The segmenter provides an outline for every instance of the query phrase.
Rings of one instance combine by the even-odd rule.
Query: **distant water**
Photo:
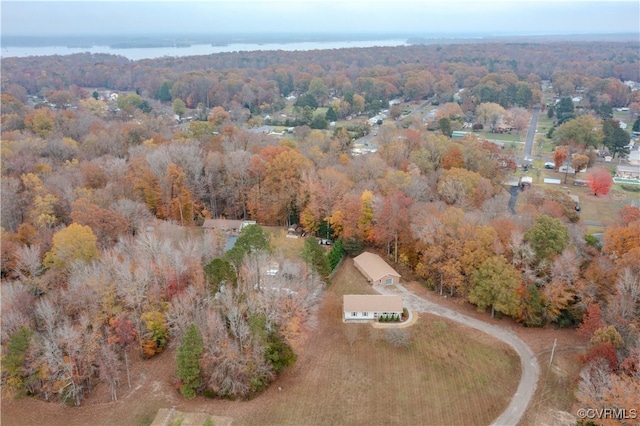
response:
[[[236,43],[225,45],[197,44],[186,47],[160,47],[138,48],[112,48],[108,46],[98,46],[73,48],[64,46],[25,47],[21,46],[2,46],[0,57],[4,58],[15,57],[61,55],[68,55],[78,53],[103,53],[120,55],[132,60],[151,59],[166,57],[178,57],[202,55],[229,52],[256,51],[272,51],[276,50],[291,51],[307,51],[312,50],[349,48],[408,46],[407,39],[390,39],[386,40],[334,41],[295,42],[287,43],[267,43],[263,44],[251,43]]]

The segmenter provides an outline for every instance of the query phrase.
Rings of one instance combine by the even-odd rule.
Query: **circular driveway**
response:
[[[380,294],[393,295],[398,295],[402,297],[404,306],[410,311],[428,313],[442,317],[481,331],[490,335],[511,346],[519,356],[521,361],[521,378],[516,392],[505,411],[493,421],[491,425],[516,425],[522,417],[535,392],[540,372],[540,368],[535,356],[529,347],[517,336],[513,333],[500,327],[476,319],[431,302],[412,293],[401,285],[385,286],[373,286]]]

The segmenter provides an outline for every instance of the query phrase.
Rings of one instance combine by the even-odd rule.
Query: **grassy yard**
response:
[[[347,260],[333,280],[319,313],[320,323],[295,366],[284,374],[274,386],[281,386],[282,391],[272,391],[258,398],[269,398],[269,404],[262,404],[263,410],[254,410],[234,419],[234,424],[315,425],[426,424],[489,424],[506,407],[517,386],[520,375],[519,360],[510,348],[483,334],[433,316],[422,315],[417,324],[407,330],[410,334],[410,344],[405,347],[395,347],[386,341],[386,330],[374,329],[368,324],[344,324],[341,320],[341,296],[346,293],[372,294],[371,288],[353,266],[352,260]]]
[[[508,133],[498,134],[500,133],[493,133],[489,131],[474,131],[473,133],[477,135],[479,138],[509,142],[511,141],[516,142],[520,142],[521,140],[520,136],[515,133],[510,134]]]
[[[580,216],[583,221],[592,221],[607,224],[614,222],[616,218],[617,211],[631,200],[640,198],[640,194],[622,190],[621,185],[615,185],[607,196],[595,196],[589,187],[573,186],[574,178],[581,179],[585,179],[585,173],[580,173],[577,177],[571,174],[568,175],[566,185],[564,182],[565,174],[541,168],[542,160],[535,160],[533,165],[539,169],[528,172],[528,175],[532,176],[535,187],[554,189],[566,191],[568,194],[575,195],[579,197],[581,209]],[[545,177],[552,178],[561,179],[561,185],[543,183]],[[592,227],[587,231],[594,232],[602,232],[602,227]],[[621,198],[614,195],[616,193],[623,194]],[[519,169],[517,175],[525,175]]]

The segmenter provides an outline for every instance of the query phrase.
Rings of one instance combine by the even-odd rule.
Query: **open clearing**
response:
[[[335,277],[322,302],[317,328],[306,342],[295,366],[284,373],[265,393],[250,401],[220,401],[199,397],[192,401],[183,400],[172,385],[174,364],[172,350],[146,362],[136,362],[132,390],[121,388],[121,400],[115,403],[108,402],[108,393],[100,387],[82,407],[74,408],[28,399],[17,401],[3,400],[2,424],[150,424],[159,409],[173,407],[182,412],[194,412],[233,418],[233,424],[261,425],[270,424],[320,425],[335,424],[488,424],[501,413],[508,404],[518,384],[520,373],[519,359],[509,347],[484,334],[434,316],[423,314],[417,324],[410,328],[410,346],[397,348],[386,342],[385,330],[375,329],[367,324],[344,324],[341,320],[341,296],[346,292],[368,293],[373,292],[348,259]]]

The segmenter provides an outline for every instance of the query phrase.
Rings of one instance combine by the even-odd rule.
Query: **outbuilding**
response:
[[[206,230],[218,230],[230,234],[236,234],[240,231],[242,224],[242,220],[216,219],[206,219],[203,224],[202,228]]]
[[[389,285],[398,284],[400,280],[401,275],[389,265],[379,256],[373,253],[365,252],[354,258],[354,265],[368,280],[373,285]]]
[[[381,317],[395,317],[400,318],[403,312],[403,302],[401,296],[395,295],[343,295],[343,321],[350,321],[358,320],[360,321],[375,320]]]

